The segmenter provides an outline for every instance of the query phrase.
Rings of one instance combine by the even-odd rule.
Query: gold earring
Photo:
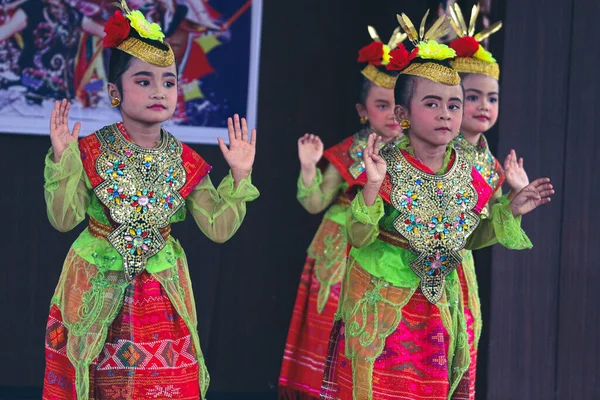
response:
[[[368,117],[364,116],[361,116],[360,119],[360,123],[363,125],[367,123],[368,121]]]
[[[402,121],[401,119],[400,125],[403,130],[410,129],[411,125],[410,121],[405,119],[403,119]]]
[[[121,100],[117,97],[116,97],[111,100],[111,106],[114,108],[118,107],[121,103]]]

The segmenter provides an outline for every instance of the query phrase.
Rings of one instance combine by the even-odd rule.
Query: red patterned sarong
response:
[[[286,343],[279,382],[279,389],[280,397],[318,399],[320,394],[323,373],[331,329],[338,303],[341,283],[332,285],[329,298],[323,311],[319,314],[317,310],[317,300],[320,284],[315,274],[314,267],[315,261],[307,256],[297,294],[290,326]]]
[[[189,330],[183,320],[175,310],[162,286],[148,273],[144,271],[133,280],[126,290],[122,309],[109,328],[104,347],[100,355],[90,367],[90,400],[143,399],[161,399],[198,400],[200,396],[198,363]],[[76,400],[74,367],[66,356],[66,346],[68,332],[62,321],[62,316],[57,306],[53,306],[50,311],[46,334],[46,366],[43,395],[43,400]]]

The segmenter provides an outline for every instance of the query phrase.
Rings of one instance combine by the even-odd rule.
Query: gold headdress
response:
[[[372,82],[381,87],[391,89],[395,88],[396,76],[391,73],[387,73],[379,69],[378,66],[388,66],[392,56],[400,47],[406,51],[401,43],[407,36],[401,33],[399,27],[395,30],[387,44],[383,43],[374,27],[368,25],[368,30],[373,42],[359,50],[358,62],[367,62],[368,64],[360,73]]]
[[[104,28],[106,35],[103,41],[104,47],[109,48],[116,48],[125,52],[150,64],[162,67],[166,67],[172,65],[175,61],[173,52],[169,44],[163,41],[164,35],[159,25],[155,23],[150,23],[139,10],[130,10],[125,0],[121,0],[117,3],[113,3],[121,10],[117,10],[114,15],[109,18]],[[157,45],[153,45],[142,40],[140,38],[148,39],[153,42],[157,42]],[[132,27],[137,35],[131,34]]]
[[[460,84],[460,78],[457,72],[450,68],[435,62],[429,62],[426,60],[449,60],[455,57],[456,53],[446,45],[437,43],[436,39],[444,36],[451,30],[445,15],[440,16],[427,32],[425,32],[425,25],[429,12],[428,10],[423,18],[418,32],[410,19],[405,14],[397,15],[398,22],[416,49],[411,54],[411,61],[414,59],[420,59],[425,62],[411,62],[399,73],[410,75],[419,76],[440,83],[453,86]]]
[[[477,17],[479,13],[479,3],[473,7],[468,28],[458,3],[449,8],[449,15],[451,24],[459,37],[453,41],[448,45],[455,50],[457,54],[456,58],[450,62],[452,67],[460,73],[471,73],[488,75],[498,80],[500,73],[499,66],[491,53],[484,49],[479,43],[487,38],[494,33],[501,29],[502,25],[500,21],[493,24],[479,33],[475,34],[475,28]]]

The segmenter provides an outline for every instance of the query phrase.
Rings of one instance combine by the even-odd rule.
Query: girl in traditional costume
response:
[[[148,23],[139,11],[131,11],[123,1],[120,8],[106,24],[104,45],[111,48],[109,95],[113,106],[120,107],[123,121],[103,128],[79,141],[80,122],[70,131],[68,127],[69,104],[64,100],[55,104],[50,123],[51,147],[45,163],[45,196],[49,220],[58,231],[69,231],[89,216],[89,225],[76,240],[69,251],[52,301],[46,336],[46,365],[43,399],[146,399],[150,398],[195,399],[204,398],[209,380],[198,338],[196,312],[186,258],[180,243],[170,235],[172,223],[183,221],[188,210],[203,233],[216,242],[224,242],[234,234],[244,219],[247,203],[259,195],[251,181],[250,175],[255,153],[256,131],[249,137],[245,120],[236,116],[228,121],[229,147],[219,138],[219,145],[231,169],[216,190],[208,175],[211,168],[197,153],[160,127],[172,116],[177,100],[177,78],[173,54],[158,25]]]
[[[434,41],[448,32],[443,15],[425,34],[424,19],[419,33],[404,14],[398,19],[416,49],[410,53],[401,46],[392,56],[390,67],[401,70],[395,88],[396,118],[409,128],[400,139],[387,144],[378,152],[380,141],[371,134],[364,152],[365,173],[356,180],[361,189],[353,199],[347,217],[346,228],[351,249],[346,274],[343,280],[337,321],[333,327],[321,398],[330,399],[469,399],[468,367],[470,362],[465,317],[467,312],[460,281],[461,259],[460,250],[465,247],[473,249],[498,242],[510,248],[525,248],[529,242],[519,226],[520,216],[547,202],[553,191],[548,179],[538,179],[519,192],[510,202],[495,205],[490,212],[493,218],[482,220],[479,215],[492,194],[491,188],[461,153],[454,150],[450,142],[457,135],[462,119],[463,95],[458,74],[448,65],[455,51]]]
[[[393,114],[394,104],[393,89],[397,72],[385,69],[391,53],[405,37],[396,29],[387,45],[382,43],[373,27],[368,28],[374,41],[360,50],[358,61],[368,65],[362,69],[360,78],[359,101],[356,108],[364,128],[323,152],[323,145],[318,136],[307,134],[299,139],[298,148],[301,170],[298,180],[298,200],[309,213],[316,214],[327,209],[321,224],[309,248],[301,278],[285,348],[279,383],[280,397],[319,398],[327,349],[334,316],[338,303],[341,280],[345,270],[347,245],[344,225],[350,201],[344,191],[364,170],[362,155],[369,133],[375,132],[385,142],[395,139],[401,132],[400,127]]]
[[[489,217],[489,208],[498,202],[505,203],[530,183],[523,167],[523,159],[518,159],[513,149],[504,161],[504,168],[491,152],[484,134],[495,125],[498,117],[499,97],[499,81],[500,70],[498,64],[490,52],[486,51],[479,43],[502,28],[502,22],[496,22],[476,35],[475,25],[479,11],[479,5],[473,6],[469,26],[465,22],[463,15],[457,3],[448,10],[451,24],[459,37],[448,44],[456,53],[456,57],[450,61],[452,67],[459,73],[465,96],[463,118],[459,134],[453,141],[454,148],[462,153],[480,173],[492,189],[492,197],[482,211],[482,218]],[[462,264],[464,275],[463,284],[463,292],[466,296],[465,302],[471,314],[466,318],[471,358],[469,369],[470,398],[475,399],[475,376],[477,360],[477,350],[482,328],[481,311],[473,256],[471,250],[463,249],[461,253],[463,260]],[[505,181],[510,189],[509,195],[502,195],[502,185]]]

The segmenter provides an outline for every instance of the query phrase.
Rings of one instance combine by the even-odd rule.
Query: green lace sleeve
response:
[[[298,179],[297,186],[297,198],[301,205],[311,214],[317,214],[329,207],[342,187],[344,182],[342,177],[339,173],[336,168],[329,164],[324,173],[319,169],[316,170],[316,174],[310,186],[305,186],[301,174]]]
[[[384,214],[383,200],[378,195],[374,204],[370,206],[366,205],[361,191],[352,201],[351,206],[351,211],[347,216],[347,221],[346,225],[348,234],[349,243],[353,246],[358,248],[366,246],[374,242],[379,233],[379,222]]]
[[[233,236],[240,226],[246,214],[246,203],[255,200],[259,195],[259,191],[251,182],[251,175],[239,182],[237,189],[230,171],[216,190],[213,185],[208,174],[186,199],[186,205],[188,210],[192,215],[201,231],[212,240],[219,243],[223,243]]]
[[[58,163],[54,163],[54,155],[51,147],[45,159],[44,177],[45,181],[44,188],[44,193],[48,218],[54,228],[62,232],[66,232],[71,230],[85,219],[85,214],[90,201],[89,187],[87,186],[77,141],[70,143],[63,153]]]
[[[521,227],[521,217],[514,217],[510,208],[510,202],[505,194],[497,200],[499,201],[491,207],[490,216],[488,219],[482,219],[480,224],[468,240],[466,247],[467,249],[474,250],[492,245],[498,243],[509,249],[517,250],[533,248],[533,246],[530,240]]]

